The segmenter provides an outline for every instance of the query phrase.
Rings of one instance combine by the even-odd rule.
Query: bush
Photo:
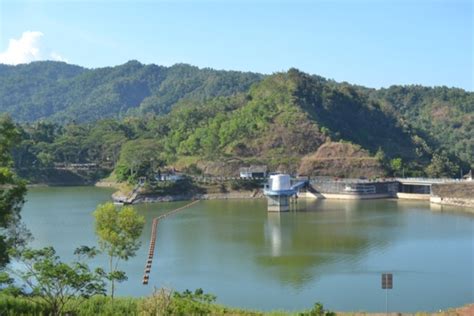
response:
[[[219,187],[220,194],[221,193],[227,193],[228,191],[226,186],[225,183],[221,183]]]
[[[152,296],[146,298],[140,303],[138,307],[138,311],[139,315],[147,316],[150,315],[169,315],[172,310],[171,306],[173,297],[173,292],[169,290],[163,289],[155,290]]]
[[[119,297],[114,298],[103,296],[95,296],[86,300],[82,303],[78,309],[74,309],[75,311],[75,315],[80,316],[100,315],[105,316],[138,315],[138,308],[140,299],[135,298]]]
[[[231,189],[234,190],[246,190],[248,191],[260,188],[262,188],[263,185],[261,180],[253,179],[237,179],[235,180],[231,180],[230,185]]]
[[[184,168],[183,172],[187,174],[194,175],[202,175],[203,173],[203,172],[197,165],[193,163],[194,164],[189,165],[188,167]]]
[[[211,314],[215,307],[211,304],[215,302],[216,296],[209,294],[205,294],[202,289],[198,289],[193,292],[188,290],[181,292],[173,292],[169,290],[162,289],[155,292],[152,296],[145,299],[139,304],[139,315],[204,315]]]
[[[32,299],[28,299],[24,297],[16,297],[0,293],[0,315],[10,316],[23,315],[49,315],[51,311],[43,304],[38,301],[40,300]]]
[[[325,310],[323,304],[319,303],[321,302],[316,302],[318,303],[315,303],[312,309],[308,312],[301,313],[298,315],[303,316],[336,316],[336,314],[335,313],[328,310]]]
[[[65,307],[65,314],[69,315],[84,316],[98,315],[105,316],[119,316],[138,315],[138,308],[139,302],[143,300],[139,298],[132,298],[122,297],[113,299],[103,296],[93,296],[87,299],[76,298],[67,303]],[[25,315],[32,315],[43,316],[51,315],[51,310],[44,305],[40,297],[16,297],[0,293],[0,315],[10,316]]]

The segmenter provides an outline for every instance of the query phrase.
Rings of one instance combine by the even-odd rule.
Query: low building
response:
[[[262,165],[252,165],[249,167],[244,167],[240,168],[240,178],[248,178],[246,179],[253,178],[265,178],[267,175],[267,167]]]
[[[183,174],[175,173],[160,173],[155,176],[155,179],[158,181],[170,181],[175,182],[181,180],[182,180],[185,178]]]

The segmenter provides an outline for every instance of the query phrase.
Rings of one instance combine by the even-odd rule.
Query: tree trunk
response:
[[[112,278],[111,281],[111,297],[113,301],[114,295],[114,288],[115,290],[114,283],[114,278]],[[111,255],[109,258],[109,263],[110,273],[114,272],[113,271],[113,258]]]
[[[111,286],[111,297],[113,301],[114,295],[114,289],[115,289],[114,285],[115,281],[113,280],[112,279]]]

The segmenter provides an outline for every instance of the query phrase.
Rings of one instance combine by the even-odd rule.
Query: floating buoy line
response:
[[[143,279],[142,283],[147,286],[149,279],[149,277],[152,265],[155,249],[156,240],[157,232],[159,221],[182,210],[191,206],[199,202],[199,200],[197,200],[178,208],[173,210],[165,213],[153,219],[150,240],[148,256],[146,262],[145,266]]]

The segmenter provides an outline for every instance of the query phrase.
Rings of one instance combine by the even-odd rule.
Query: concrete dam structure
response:
[[[399,182],[392,180],[385,180],[374,181],[358,179],[325,180],[318,179],[312,179],[309,183],[308,190],[300,195],[303,197],[310,198],[341,199],[366,199],[389,198],[397,197],[397,193],[399,190]]]
[[[304,180],[295,181],[293,185],[289,174],[278,174],[276,175],[271,175],[267,184],[264,189],[264,194],[267,198],[268,204],[268,211],[273,212],[280,212],[289,211],[290,207],[290,198],[293,196],[297,196],[298,191],[303,187],[307,185],[308,181]]]
[[[290,210],[290,202],[292,197],[332,199],[370,199],[391,198],[425,200],[432,200],[432,185],[443,183],[459,183],[462,181],[450,179],[405,178],[369,180],[365,179],[338,179],[318,178],[309,180],[297,179],[292,180],[290,175],[284,174],[271,175],[268,182],[264,189],[264,194],[267,198],[268,204],[268,211],[273,212],[282,212]]]

